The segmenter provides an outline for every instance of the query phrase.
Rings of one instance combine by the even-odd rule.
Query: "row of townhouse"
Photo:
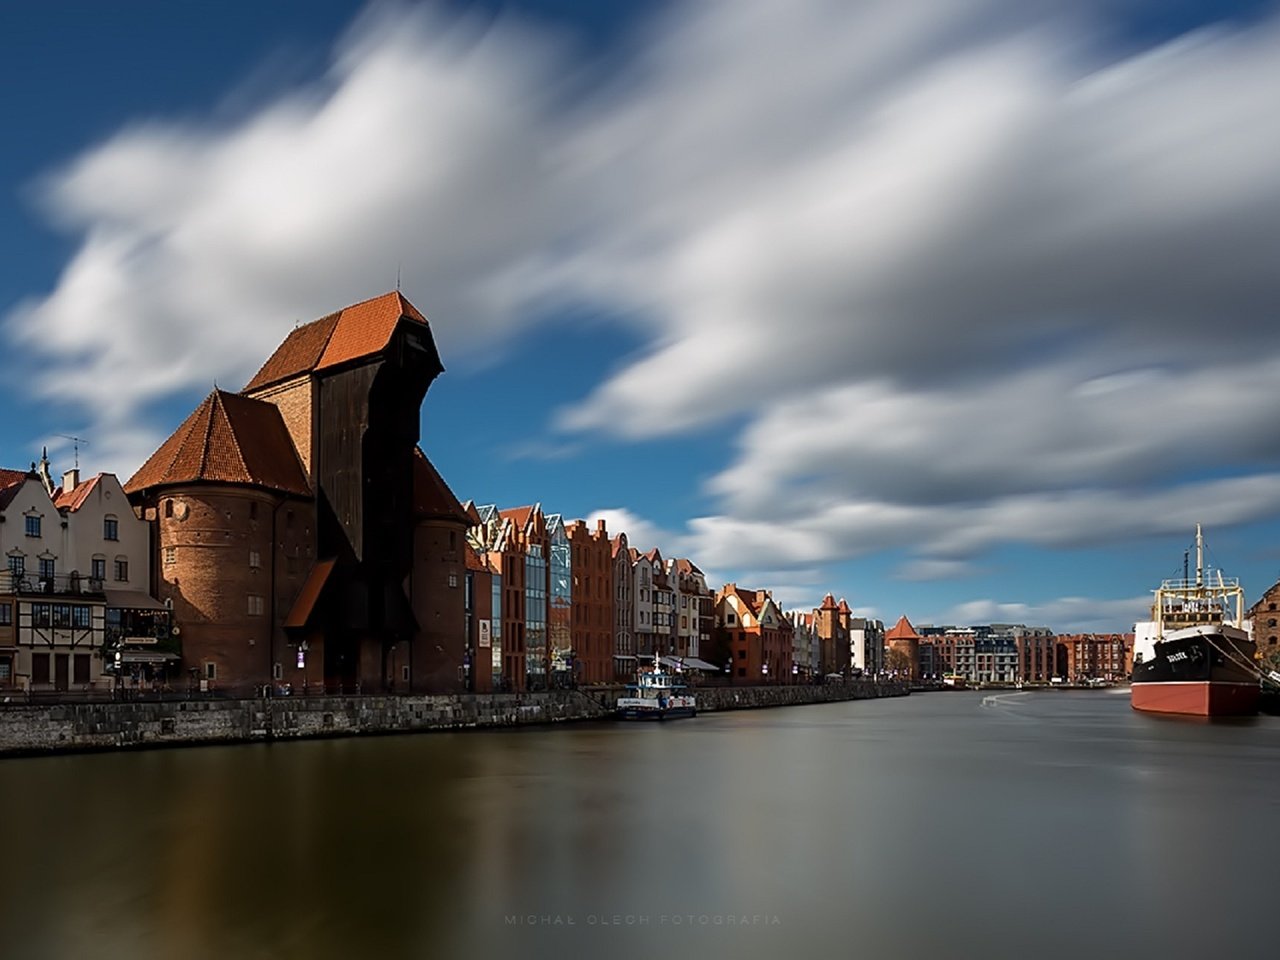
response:
[[[831,597],[807,616],[804,650],[797,651],[795,623],[765,591],[728,584],[715,591],[693,560],[640,549],[623,533],[543,511],[540,504],[510,509],[459,501],[419,445],[422,402],[442,366],[426,317],[396,290],[293,328],[240,392],[214,389],[124,484],[107,472],[83,481],[74,469],[56,486],[45,459],[28,471],[0,471],[0,552],[7,558],[0,587],[0,685],[34,690],[87,688],[145,678],[218,692],[431,692],[540,689],[579,683],[609,683],[633,677],[639,664],[657,657],[721,681],[778,683],[880,668],[882,625],[859,618]]]
[[[917,631],[904,615],[886,635],[890,671],[895,674],[927,679],[959,678],[969,683],[998,684],[1104,681],[1122,680],[1132,672],[1133,634],[1082,634],[1060,635],[1046,627],[1030,627],[1019,624],[996,624],[960,627],[925,625]]]
[[[566,523],[559,514],[545,514],[540,503],[509,510],[467,502],[462,508],[469,518],[466,603],[467,666],[471,687],[477,691],[545,689],[585,683],[608,683],[634,676],[638,662],[659,656],[705,671],[713,667],[701,657],[711,641],[713,627],[712,598],[701,570],[687,558],[664,559],[656,547],[643,554],[629,543],[625,531],[611,537],[602,519],[593,527],[580,519]]]

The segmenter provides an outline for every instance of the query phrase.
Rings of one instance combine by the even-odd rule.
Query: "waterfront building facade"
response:
[[[636,614],[635,593],[635,560],[625,532],[619,532],[610,543],[613,569],[613,681],[626,682],[635,676],[636,668],[635,618]]]
[[[1132,674],[1134,634],[1075,634],[1057,636],[1058,673],[1069,683],[1084,683],[1090,681],[1114,682],[1126,679]]]
[[[846,677],[852,667],[849,657],[850,644],[849,631],[850,625],[849,608],[843,597],[838,604],[833,595],[829,593],[824,598],[821,606],[814,610],[815,623],[820,642],[821,658],[820,669],[823,675],[837,674]]]
[[[1280,581],[1277,581],[1263,593],[1257,602],[1247,610],[1246,618],[1259,654],[1265,664],[1267,670],[1280,670]]]
[[[599,519],[592,530],[583,519],[575,521],[565,529],[570,546],[573,575],[572,592],[572,622],[575,681],[589,684],[607,683],[613,679],[614,651],[614,555],[605,520]]]
[[[722,638],[717,647],[727,652],[731,682],[745,684],[765,684],[788,683],[792,682],[792,625],[767,590],[746,590],[730,582],[716,594],[716,629]]]
[[[919,650],[922,639],[904,614],[890,631],[884,634],[886,649],[885,668],[891,675],[912,680],[918,679],[920,675],[920,663]]]
[[[849,617],[850,653],[853,672],[857,675],[872,677],[880,675],[884,669],[885,643],[885,630],[883,622],[877,619],[860,617]]]
[[[168,610],[149,594],[151,564],[148,524],[134,514],[116,475],[103,472],[82,481],[78,468],[65,472],[60,486],[54,486],[46,453],[29,471],[0,470],[0,554],[5,558],[0,573],[0,687],[38,691],[87,690],[111,686],[122,676],[162,674],[165,666],[177,661]]]

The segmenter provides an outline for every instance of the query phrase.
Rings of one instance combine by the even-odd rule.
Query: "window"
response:
[[[456,588],[458,585],[458,578],[456,573],[450,573],[448,576],[448,584],[450,588]]]
[[[87,654],[75,654],[73,660],[73,682],[77,684],[88,684],[90,681],[90,656]]]
[[[211,661],[206,661],[204,664],[204,675],[206,680],[216,680],[217,670],[216,663]]]
[[[294,514],[293,510],[287,510],[286,512],[285,523],[286,529],[292,529],[294,521]]]
[[[250,502],[249,507],[249,516],[250,520],[256,520],[258,515],[258,506],[257,502]]]
[[[114,566],[115,581],[128,581],[129,577],[128,568],[128,560],[116,558]]]
[[[164,548],[163,555],[163,564],[166,566],[170,566],[176,562],[176,547],[169,546]]]
[[[273,680],[278,681],[282,679],[282,665],[278,662],[273,664],[272,675]]]
[[[12,605],[8,602],[2,602],[0,605],[0,626],[12,626]]]
[[[104,529],[103,536],[106,541],[118,541],[118,521],[116,517],[109,516],[104,519]]]
[[[51,608],[49,604],[45,603],[34,603],[31,608],[33,626],[40,627],[49,627],[51,620]]]
[[[165,499],[164,508],[164,517],[171,518],[174,516],[174,506],[172,498]]]
[[[260,551],[251,548],[248,553],[248,564],[250,569],[255,570],[259,569],[261,565]]]
[[[43,557],[38,559],[38,574],[41,579],[51,581],[55,575],[55,558],[45,558]]]
[[[746,651],[741,649],[737,651],[738,659],[742,660],[746,660]]]
[[[37,515],[27,515],[25,518],[25,533],[27,537],[41,537],[41,517]]]
[[[407,666],[402,666],[402,670],[401,673],[403,682],[408,683],[410,679],[410,668]]]
[[[248,595],[247,600],[247,614],[254,616],[259,616],[263,614],[265,609],[264,598],[259,595]]]
[[[52,605],[52,616],[53,626],[63,628],[69,627],[71,622],[71,607],[67,604],[58,603]]]
[[[98,580],[106,580],[106,561],[104,557],[94,557],[91,561],[91,578]]]
[[[21,578],[25,572],[25,555],[10,555],[8,558],[8,569],[14,578]]]
[[[91,608],[87,606],[79,605],[71,607],[71,625],[75,628],[88,629],[91,624]]]

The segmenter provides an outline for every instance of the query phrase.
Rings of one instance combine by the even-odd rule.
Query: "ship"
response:
[[[696,697],[681,693],[685,685],[677,681],[676,675],[664,669],[656,652],[652,668],[639,674],[636,683],[627,685],[627,695],[618,699],[616,706],[618,719],[627,720],[662,720],[696,716]]]
[[[1130,704],[1138,711],[1206,717],[1251,715],[1257,712],[1261,688],[1261,671],[1256,661],[1256,647],[1244,624],[1244,594],[1237,578],[1223,576],[1221,570],[1205,570],[1203,533],[1197,523],[1195,578],[1190,578],[1185,556],[1183,578],[1165,580],[1155,592],[1151,620],[1136,623]]]

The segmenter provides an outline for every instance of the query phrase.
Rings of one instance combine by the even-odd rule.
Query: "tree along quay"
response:
[[[33,705],[8,703],[0,707],[0,755],[35,755],[49,753],[175,746],[509,727],[611,718],[621,688],[605,687],[518,694],[407,696],[368,696],[264,697],[236,700],[121,701]],[[704,687],[697,689],[699,712],[777,707],[908,695],[907,684],[862,682],[816,686]]]

